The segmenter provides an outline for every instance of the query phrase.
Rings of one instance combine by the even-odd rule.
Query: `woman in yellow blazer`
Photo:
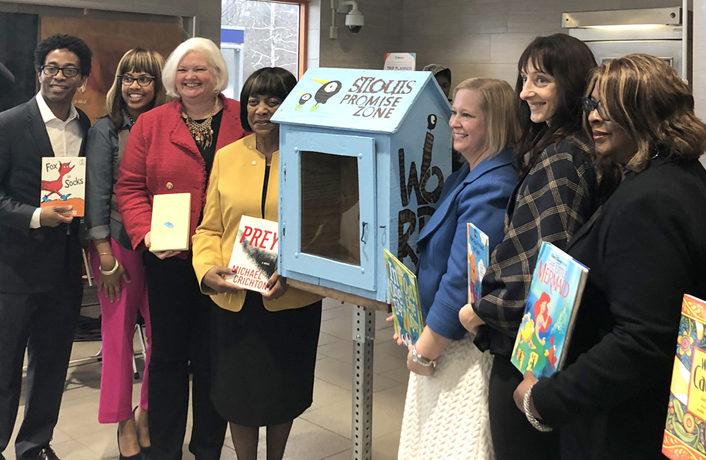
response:
[[[266,426],[268,458],[282,458],[293,419],[311,405],[315,363],[321,315],[321,298],[308,293],[287,288],[286,279],[275,273],[268,281],[269,290],[265,294],[239,289],[222,277],[232,273],[228,266],[241,218],[245,215],[276,221],[278,209],[279,126],[268,120],[297,82],[292,74],[281,68],[264,68],[256,71],[247,79],[241,92],[241,121],[245,130],[255,133],[220,149],[215,158],[208,189],[202,220],[193,237],[193,265],[203,293],[209,294],[216,305],[212,309],[212,381],[211,398],[219,414],[229,421],[234,445],[239,460],[256,459],[259,427]]]

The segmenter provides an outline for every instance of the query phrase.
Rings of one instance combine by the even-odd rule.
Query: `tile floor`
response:
[[[325,298],[316,368],[313,405],[294,422],[284,459],[311,460],[321,459],[340,460],[352,458],[351,428],[352,344],[352,305]],[[62,460],[74,460],[119,459],[116,444],[116,425],[102,425],[97,422],[97,413],[100,377],[100,362],[85,359],[97,354],[100,342],[75,342],[71,358],[85,363],[70,366],[58,424],[55,430],[52,446]],[[373,460],[383,460],[396,458],[408,373],[405,364],[405,351],[393,342],[391,324],[385,322],[383,313],[377,312],[374,348],[373,419]],[[236,459],[229,433],[227,433],[221,459]],[[265,458],[264,433],[262,428],[260,435],[259,458]],[[7,460],[14,460],[14,439],[4,453]],[[133,393],[134,402],[138,399],[140,382],[136,382]],[[193,459],[185,444],[185,459]],[[17,426],[21,419],[24,408],[20,407]],[[82,314],[91,309],[85,307]]]

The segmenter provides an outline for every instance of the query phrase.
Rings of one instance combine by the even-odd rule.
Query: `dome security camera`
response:
[[[359,33],[364,25],[364,17],[362,13],[358,10],[357,5],[354,5],[350,12],[346,15],[345,20],[345,25],[351,33]]]
[[[364,25],[364,15],[359,11],[357,0],[338,0],[338,7],[336,12],[341,13],[346,13],[345,20],[345,26],[353,33],[359,33]],[[332,0],[332,8],[334,8],[335,2],[337,0]],[[352,8],[347,12],[347,7]]]

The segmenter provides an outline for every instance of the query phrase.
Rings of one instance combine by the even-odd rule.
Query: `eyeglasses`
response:
[[[596,109],[599,115],[605,122],[610,120],[601,101],[596,101],[589,97],[583,97],[582,100],[582,104],[583,110],[587,116]]]
[[[53,76],[57,75],[60,70],[66,78],[71,78],[76,77],[79,73],[79,68],[71,66],[61,67],[54,65],[49,64],[41,66],[40,69],[46,76]]]
[[[129,75],[117,75],[121,79],[122,85],[126,86],[130,86],[133,82],[137,81],[138,85],[142,87],[149,86],[156,78],[153,76],[142,75],[138,77],[134,77]]]

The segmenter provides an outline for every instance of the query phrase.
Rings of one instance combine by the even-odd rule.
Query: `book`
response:
[[[468,268],[468,303],[471,304],[481,298],[481,281],[486,272],[489,261],[489,240],[488,236],[473,224],[469,222],[467,225],[467,246]]]
[[[153,196],[150,236],[150,252],[156,252],[169,250],[184,251],[189,249],[190,235],[191,197],[190,193],[175,193],[171,194],[158,194]]]
[[[85,208],[86,157],[42,157],[40,207],[57,206],[72,206],[71,214],[76,217],[83,217]]]
[[[263,293],[269,291],[268,280],[276,271],[277,265],[279,235],[277,222],[249,216],[242,216],[229,263],[229,267],[234,271],[233,275],[227,275],[225,279],[242,288]]]
[[[385,249],[384,254],[386,271],[388,280],[388,291],[393,314],[394,331],[406,345],[414,345],[424,329],[424,320],[421,313],[418,290],[417,279],[414,273],[410,270],[390,252]]]
[[[511,361],[520,372],[532,371],[537,378],[549,376],[561,368],[566,356],[566,351],[576,315],[588,274],[588,268],[549,242],[542,242],[533,274],[522,320],[519,328],[511,357]]]
[[[689,459],[694,460],[706,460],[706,406],[706,337],[703,336],[706,323],[706,301],[686,294],[683,298],[679,331],[677,341],[662,448],[662,453],[671,460]]]

